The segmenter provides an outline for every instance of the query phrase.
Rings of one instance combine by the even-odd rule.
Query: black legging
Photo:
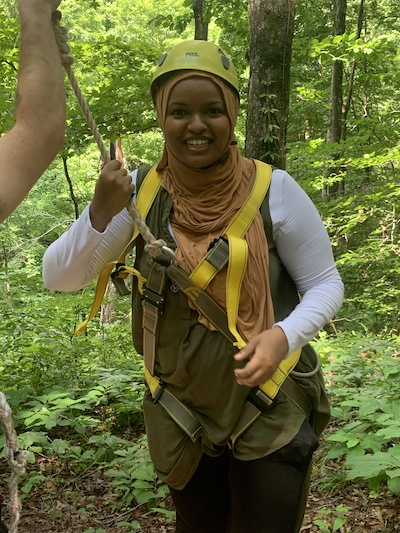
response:
[[[211,457],[204,455],[193,477],[183,490],[170,489],[176,510],[176,533],[295,533],[297,529],[298,517],[303,487],[313,451],[317,448],[317,440],[307,421],[293,441],[283,448],[264,458],[251,461],[242,461],[234,458],[228,448],[221,457]]]

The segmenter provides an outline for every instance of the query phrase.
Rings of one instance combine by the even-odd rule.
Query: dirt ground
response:
[[[98,471],[88,472],[84,479],[77,480],[69,479],[62,489],[57,489],[56,483],[47,478],[45,483],[32,490],[24,501],[18,529],[18,533],[131,533],[137,531],[141,533],[174,533],[174,522],[169,522],[161,515],[149,512],[145,506],[138,506],[121,513],[111,513],[109,502],[115,497],[107,480],[100,475]],[[321,492],[315,479],[312,484],[308,505],[302,529],[302,533],[315,533],[323,531],[314,521],[323,520],[327,528],[326,532],[338,531],[342,533],[365,533],[374,532],[389,533],[400,532],[400,498],[388,493],[383,494],[373,499],[369,497],[369,488],[351,485],[331,493]],[[5,484],[6,473],[0,476],[0,500],[8,501],[8,490]],[[345,518],[345,524],[338,529],[333,529],[334,519],[343,514]],[[6,506],[3,510],[3,520],[8,526],[9,522],[8,510]],[[172,509],[171,500],[167,498],[167,508]],[[121,526],[123,522],[132,524],[128,527]],[[341,513],[341,505],[348,509]]]

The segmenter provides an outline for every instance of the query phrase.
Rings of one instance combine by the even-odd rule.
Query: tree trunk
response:
[[[343,108],[343,115],[342,132],[341,136],[342,140],[346,140],[347,133],[346,130],[346,121],[351,102],[353,91],[354,80],[355,78],[356,62],[354,59],[351,64],[350,74],[349,79],[347,93],[345,101]],[[359,39],[362,31],[364,18],[364,0],[361,0],[359,5],[358,20],[356,38]]]
[[[333,63],[332,67],[330,101],[330,112],[327,136],[327,143],[332,143],[339,144],[345,131],[345,115],[343,101],[343,63],[340,59]],[[334,36],[345,34],[347,0],[334,0],[334,25],[333,32]],[[324,196],[330,196],[344,192],[344,179],[324,186],[323,193]],[[327,178],[338,176],[342,173],[343,169],[340,165],[327,167],[324,173]],[[331,159],[334,161],[340,159],[340,150],[334,150],[331,154]]]
[[[113,321],[112,318],[113,305],[115,294],[115,287],[112,282],[108,282],[104,298],[108,297],[109,301],[105,303],[103,302],[101,306],[100,313],[100,323],[102,325],[111,323]]]
[[[285,169],[286,161],[286,137],[289,106],[290,72],[294,26],[295,0],[248,0],[248,10],[250,42],[250,66],[249,101],[247,121],[246,156],[257,158]]]
[[[195,24],[195,40],[203,40],[208,41],[208,23],[204,20],[203,11],[204,0],[193,0],[193,8]]]

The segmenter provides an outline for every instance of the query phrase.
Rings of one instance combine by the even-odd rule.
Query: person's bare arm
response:
[[[63,71],[53,29],[52,14],[58,7],[60,0],[18,0],[21,32],[20,64],[19,69],[16,108],[16,121],[14,127],[0,139],[0,223],[5,220],[24,198],[54,158],[64,143],[65,127],[65,91]]]

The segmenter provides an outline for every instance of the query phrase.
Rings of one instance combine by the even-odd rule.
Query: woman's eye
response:
[[[220,109],[216,108],[212,108],[209,110],[209,114],[220,114],[222,111]]]
[[[181,116],[185,115],[185,111],[182,109],[176,109],[172,111],[172,115],[175,116]]]

